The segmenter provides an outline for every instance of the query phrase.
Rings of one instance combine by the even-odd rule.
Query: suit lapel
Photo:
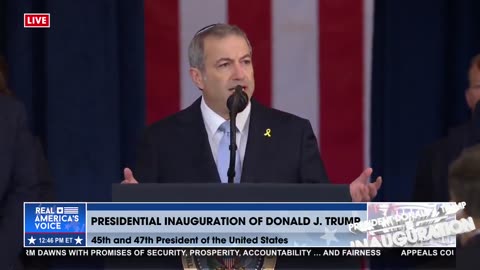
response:
[[[204,176],[208,179],[202,179],[202,182],[221,182],[215,162],[213,157],[201,111],[200,106],[201,97],[199,98],[189,107],[184,119],[186,122],[185,128],[187,129],[186,134],[192,142],[186,145],[191,145],[194,149],[188,149],[186,151],[195,151],[194,148],[200,150],[193,154],[194,159],[193,161],[200,175]],[[196,179],[201,179],[197,177],[193,177]],[[186,164],[187,166],[191,166],[190,164]]]
[[[249,131],[248,139],[242,169],[241,183],[247,183],[256,182],[255,170],[263,167],[262,161],[262,157],[268,156],[269,147],[266,146],[264,141],[265,139],[264,135],[267,124],[264,108],[254,100],[251,100],[252,105],[252,109],[250,114]],[[221,182],[218,172],[211,150],[200,107],[201,100],[199,97],[187,110],[184,120],[188,122],[185,126],[192,141],[192,146],[197,147],[200,151],[195,154],[195,161],[198,166],[198,170],[202,172],[202,175],[207,175],[209,179],[205,182]]]
[[[241,184],[242,183],[256,182],[254,173],[256,169],[262,168],[261,160],[262,159],[258,157],[264,156],[265,148],[263,135],[265,132],[264,126],[265,126],[264,114],[263,114],[261,105],[256,102],[257,101],[252,100],[252,109],[250,114],[250,118],[248,138],[244,159],[242,170]]]

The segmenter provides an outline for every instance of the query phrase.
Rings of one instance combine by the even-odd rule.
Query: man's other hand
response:
[[[367,169],[363,171],[361,175],[350,184],[350,192],[353,202],[368,202],[372,200],[376,195],[382,184],[382,178],[379,176],[374,183],[370,183],[369,179],[373,171],[371,168],[367,168]]]
[[[120,183],[123,184],[138,184],[138,181],[134,178],[133,173],[129,168],[125,168],[124,171],[124,180]]]

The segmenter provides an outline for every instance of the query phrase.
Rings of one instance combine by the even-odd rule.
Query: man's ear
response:
[[[193,83],[201,90],[204,89],[204,84],[203,77],[201,71],[197,68],[192,67],[189,69],[189,73]]]

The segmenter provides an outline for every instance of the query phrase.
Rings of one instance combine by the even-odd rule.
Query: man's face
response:
[[[223,38],[207,37],[204,41],[204,70],[201,71],[195,68],[190,68],[190,73],[194,82],[198,88],[202,89],[204,98],[207,105],[218,114],[228,119],[228,109],[226,105],[226,101],[233,92],[235,85],[241,85],[250,99],[254,91],[254,76],[251,53],[248,45],[246,41],[243,37],[235,35],[230,35]]]
[[[466,97],[467,103],[472,111],[475,107],[476,103],[480,100],[480,69],[478,68],[472,67],[469,73],[469,88],[466,92]]]

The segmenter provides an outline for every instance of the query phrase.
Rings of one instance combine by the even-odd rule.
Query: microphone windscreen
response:
[[[234,91],[231,96],[227,99],[227,106],[230,112],[238,113],[243,111],[246,107],[248,104],[249,98],[248,100],[248,95],[243,91],[243,87],[239,85],[237,85]]]

